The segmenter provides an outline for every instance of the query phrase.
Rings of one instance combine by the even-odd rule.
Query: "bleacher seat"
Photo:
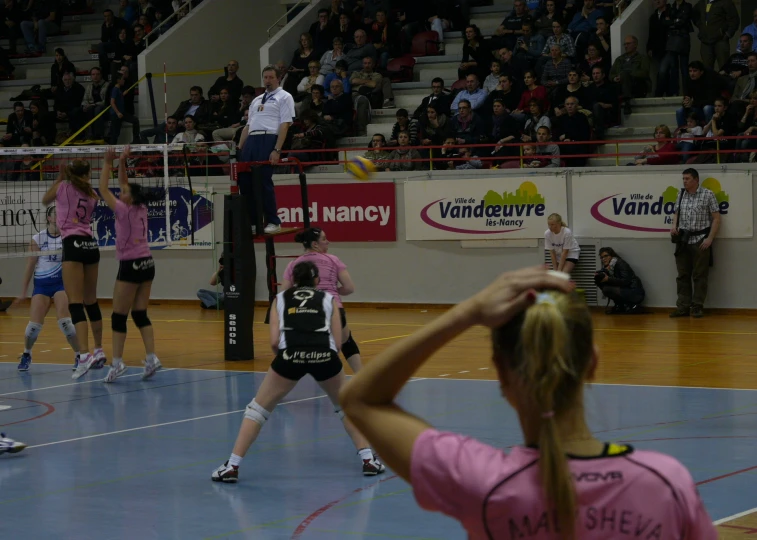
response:
[[[414,57],[409,55],[406,55],[399,58],[396,58],[389,61],[386,68],[387,74],[391,82],[395,83],[406,82],[413,82],[414,68],[416,61]]]
[[[437,32],[433,31],[426,31],[413,35],[410,53],[414,56],[426,56],[439,54],[439,44],[440,44]]]

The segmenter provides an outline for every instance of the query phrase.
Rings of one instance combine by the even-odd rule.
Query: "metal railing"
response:
[[[268,28],[267,33],[267,38],[270,40],[272,37],[278,30],[272,34],[272,30],[275,28],[280,29],[286,26],[287,22],[281,24],[282,19],[286,18],[295,10],[302,4],[310,4],[312,0],[298,0],[296,4],[291,8],[283,15],[276,20],[272,26]]]
[[[186,13],[183,16],[189,13],[193,8],[193,0],[187,0],[175,11],[168,17],[162,21],[162,22],[152,29],[150,33],[146,35],[143,39],[145,42],[145,48],[147,49],[154,41],[150,42],[150,37],[157,33],[160,28],[170,21],[176,21],[181,17],[179,16],[186,7],[187,9]]]

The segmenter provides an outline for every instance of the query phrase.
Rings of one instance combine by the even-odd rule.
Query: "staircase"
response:
[[[654,128],[658,125],[668,125],[672,134],[677,127],[675,113],[676,109],[680,107],[681,97],[665,97],[663,98],[642,98],[632,100],[632,115],[623,115],[621,126],[610,128],[606,131],[606,140],[636,140],[650,139],[654,138]],[[595,152],[604,154],[627,153],[638,153],[651,142],[627,142],[615,144],[606,144],[597,146]],[[607,167],[619,165],[624,166],[633,161],[634,155],[616,157],[589,158],[587,165],[597,167],[602,166]]]

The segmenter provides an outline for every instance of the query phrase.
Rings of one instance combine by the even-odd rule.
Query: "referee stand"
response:
[[[223,260],[225,277],[224,282],[224,347],[225,361],[254,359],[253,329],[257,268],[254,239],[264,239],[265,245],[266,281],[268,292],[268,307],[264,321],[268,324],[270,308],[277,293],[275,238],[295,234],[310,227],[307,181],[302,165],[296,158],[282,158],[278,164],[298,166],[303,217],[303,228],[295,227],[284,228],[273,234],[260,233],[264,228],[262,173],[259,166],[270,165],[270,161],[239,162],[231,164],[231,194],[224,196]],[[237,186],[238,173],[251,172],[256,216],[255,228],[258,233],[253,236],[246,203]]]

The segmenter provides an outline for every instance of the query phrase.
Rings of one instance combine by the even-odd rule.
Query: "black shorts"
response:
[[[97,241],[91,237],[80,235],[74,235],[63,238],[62,245],[62,262],[77,262],[86,265],[98,264],[100,260],[100,254]]]
[[[155,267],[153,257],[146,257],[137,259],[120,261],[117,279],[119,281],[138,284],[153,281],[155,274]]]
[[[347,324],[345,309],[341,306],[339,309],[340,314],[341,326],[343,328],[345,328]]]
[[[566,258],[566,262],[571,262],[575,265],[577,265],[579,262],[580,261],[576,258]]]
[[[298,350],[289,349],[279,352],[271,364],[271,368],[279,375],[287,379],[297,381],[309,374],[318,382],[330,379],[339,374],[342,369],[342,364],[336,352],[330,349],[326,350]]]

